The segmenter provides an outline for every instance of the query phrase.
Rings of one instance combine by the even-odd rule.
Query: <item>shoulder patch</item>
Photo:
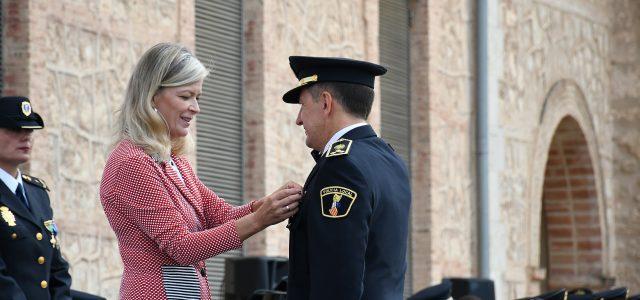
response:
[[[351,147],[352,141],[353,140],[345,139],[341,139],[333,143],[329,151],[327,152],[326,157],[331,157],[336,156],[347,155],[349,152]]]
[[[49,191],[49,189],[45,182],[41,179],[24,174],[23,173],[22,178],[23,180],[27,182],[37,186],[48,191]]]
[[[350,189],[339,186],[330,186],[323,188],[320,192],[321,212],[324,217],[333,218],[339,218],[346,217],[350,211],[351,208],[357,197],[357,193]]]

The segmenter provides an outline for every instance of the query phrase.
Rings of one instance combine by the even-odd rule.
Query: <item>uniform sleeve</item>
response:
[[[69,266],[65,259],[62,257],[60,249],[56,249],[53,254],[52,258],[50,280],[49,279],[51,298],[54,299],[71,299],[70,292],[70,288],[72,280],[69,271]]]
[[[329,160],[318,173],[318,183],[308,192],[313,194],[307,199],[311,201],[307,219],[310,281],[311,288],[309,292],[311,299],[360,299],[363,292],[363,281],[365,269],[365,255],[368,241],[369,223],[372,213],[372,204],[371,193],[368,189],[363,175],[356,167],[345,158],[337,158]]]
[[[0,292],[0,300],[26,300],[26,296],[16,282],[12,277],[6,274],[6,265],[4,261],[2,253],[0,251]]]
[[[122,163],[117,173],[116,194],[114,198],[115,206],[132,222],[149,237],[157,243],[160,249],[174,260],[180,264],[186,265],[201,261],[230,250],[240,248],[242,244],[238,236],[235,219],[216,227],[197,232],[190,232],[182,215],[174,206],[169,194],[165,188],[151,161],[134,157]]]

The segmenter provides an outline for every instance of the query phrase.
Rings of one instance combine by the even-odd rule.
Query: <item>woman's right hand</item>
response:
[[[276,224],[294,215],[298,211],[299,202],[302,196],[302,188],[299,184],[292,182],[288,182],[279,189],[267,196],[259,200],[260,204],[258,209],[255,212],[257,220],[263,227],[267,227],[271,225]]]

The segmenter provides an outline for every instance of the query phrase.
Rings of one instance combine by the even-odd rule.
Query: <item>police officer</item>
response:
[[[43,119],[33,111],[29,99],[25,97],[1,97],[0,103],[0,299],[70,299],[71,278],[68,271],[68,264],[61,256],[57,233],[58,229],[54,220],[49,198],[47,185],[40,179],[21,173],[19,166],[29,161],[33,143],[32,136],[33,130],[44,128]]]
[[[409,213],[411,195],[407,168],[401,159],[385,141],[378,137],[366,120],[371,110],[374,94],[374,78],[387,72],[384,67],[372,63],[350,59],[294,56],[289,58],[291,67],[300,84],[283,96],[283,101],[302,105],[295,123],[305,129],[306,145],[311,148],[316,164],[306,180],[303,200],[299,211],[290,221],[290,267],[288,287],[288,300],[311,299],[402,299],[405,272]]]

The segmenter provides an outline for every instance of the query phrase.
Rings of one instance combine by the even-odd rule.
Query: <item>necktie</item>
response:
[[[26,207],[30,209],[30,206],[28,201],[25,197],[25,193],[23,187],[21,183],[19,183],[17,188],[16,190],[16,194],[19,199],[24,203]]]

